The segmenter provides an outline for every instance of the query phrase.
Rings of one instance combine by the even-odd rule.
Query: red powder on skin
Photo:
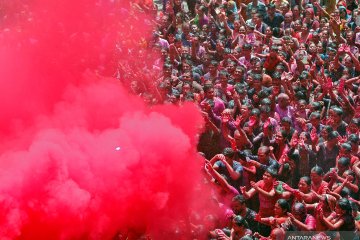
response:
[[[116,42],[125,42],[131,46],[139,40],[139,31],[145,36],[152,31],[143,24],[144,15],[140,15],[127,32],[117,33],[118,26],[127,21],[123,14],[128,10],[127,4],[112,4],[89,0],[72,1],[68,0],[58,1],[37,0],[31,1],[9,1],[4,2],[2,10],[5,14],[0,37],[0,97],[0,132],[1,136],[0,163],[0,239],[110,239],[119,234],[136,238],[145,233],[156,239],[189,239],[189,229],[185,223],[193,212],[204,215],[212,211],[208,208],[209,190],[201,188],[201,160],[196,153],[197,133],[203,121],[195,106],[188,104],[181,108],[173,106],[158,106],[149,110],[138,97],[131,96],[116,79],[100,77],[96,72],[109,73],[117,67],[112,54]],[[180,236],[174,236],[174,226],[181,227]]]

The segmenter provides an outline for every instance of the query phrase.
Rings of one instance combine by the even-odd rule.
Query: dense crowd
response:
[[[188,101],[199,105],[205,121],[205,126],[199,139],[198,150],[205,158],[204,171],[208,181],[219,194],[214,200],[223,214],[205,217],[202,223],[192,225],[195,240],[205,232],[208,239],[283,239],[291,231],[315,231],[315,239],[357,239],[357,232],[360,228],[359,195],[360,165],[359,135],[360,119],[360,98],[358,92],[360,77],[359,49],[360,45],[360,13],[357,0],[302,0],[245,1],[221,0],[164,0],[155,4],[150,1],[138,1],[133,3],[133,8],[156,16],[155,28],[151,39],[144,40],[143,49],[150,49],[161,56],[147,66],[128,62],[119,64],[118,75],[129,85],[132,92],[142,97],[150,105],[157,103],[181,105]],[[136,55],[145,58],[145,50],[139,50]],[[147,81],[143,79],[156,77],[156,81]],[[135,75],[138,80],[125,81]]]

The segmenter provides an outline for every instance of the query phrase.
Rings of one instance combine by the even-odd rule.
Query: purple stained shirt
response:
[[[293,127],[294,126],[295,120],[295,114],[294,110],[295,111],[293,107],[292,106],[288,106],[285,110],[280,108],[278,104],[276,104],[275,111],[275,112],[279,114],[280,119],[283,119],[285,117],[289,117],[291,119],[292,123]]]

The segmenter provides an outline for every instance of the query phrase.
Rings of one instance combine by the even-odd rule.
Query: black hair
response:
[[[342,157],[338,159],[338,164],[340,164],[344,167],[346,167],[350,166],[350,158],[346,157]]]
[[[246,220],[242,216],[238,215],[233,218],[233,222],[238,226],[240,227],[242,226],[246,228],[248,228],[248,224]]]
[[[320,176],[322,176],[324,173],[323,169],[319,166],[317,165],[315,166],[311,169],[311,172],[314,172]]]
[[[346,211],[346,215],[347,214],[351,215],[352,213],[352,209],[350,201],[346,198],[343,198],[339,199],[337,203],[341,209]]]
[[[244,196],[240,194],[238,195],[236,195],[236,196],[232,198],[232,202],[237,202],[241,203],[241,204],[246,202],[246,200]]]
[[[290,212],[290,206],[288,202],[284,199],[279,199],[277,202],[282,209],[283,211],[284,209],[285,213]]]
[[[304,176],[300,178],[300,179],[304,180],[306,184],[310,186],[311,184],[311,178],[308,176]]]

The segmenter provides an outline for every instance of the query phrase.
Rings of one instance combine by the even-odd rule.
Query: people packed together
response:
[[[150,106],[156,103],[181,105],[187,102],[192,102],[199,106],[205,122],[204,128],[199,138],[198,150],[205,158],[204,171],[205,183],[213,185],[214,200],[219,207],[219,216],[205,216],[202,224],[193,226],[194,239],[200,239],[200,234],[206,232],[206,239],[285,239],[285,235],[292,231],[314,232],[313,239],[355,239],[360,228],[360,193],[359,189],[360,171],[359,129],[360,125],[360,99],[359,95],[360,73],[359,49],[360,45],[360,13],[357,0],[302,0],[260,0],[244,1],[222,0],[164,0],[154,5],[138,1],[133,6],[138,9],[156,15],[155,28],[151,37],[143,45],[160,56],[149,66],[132,66],[133,72],[129,73],[125,65],[119,65],[118,75],[126,79],[127,74],[137,75],[138,79],[127,83],[133,93],[142,97]],[[142,80],[153,70],[159,72],[152,84]],[[144,57],[143,49],[136,53]]]

